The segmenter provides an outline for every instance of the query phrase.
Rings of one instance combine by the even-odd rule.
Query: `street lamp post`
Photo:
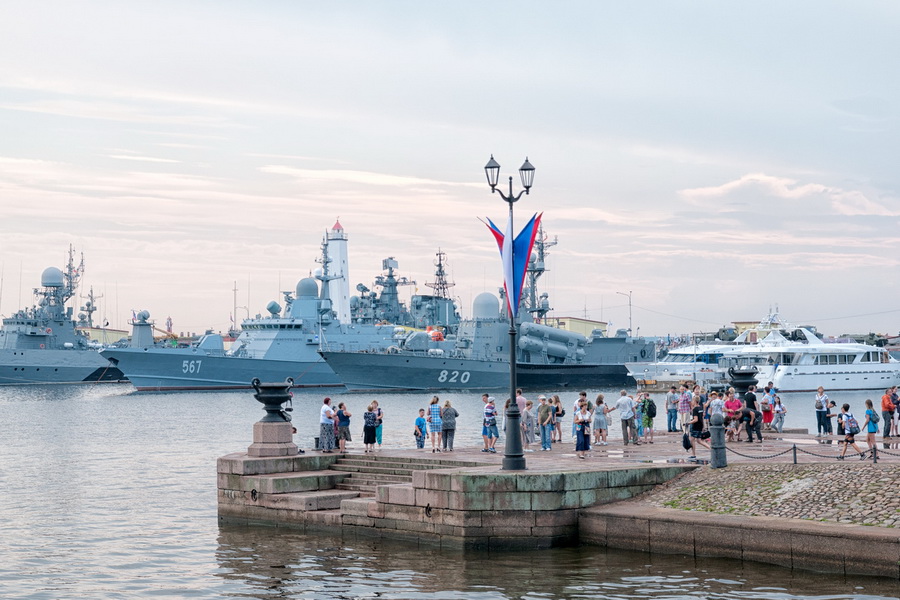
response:
[[[618,292],[616,293],[628,297],[629,319],[629,324],[628,333],[630,337],[632,334],[632,291],[629,291],[627,294],[623,292]]]
[[[506,412],[506,437],[504,454],[502,470],[526,470],[526,465],[522,443],[521,414],[516,399],[516,332],[514,302],[518,302],[513,289],[507,289],[508,308],[510,325],[509,336],[510,405]],[[492,156],[484,168],[488,183],[492,191],[500,194],[501,198],[509,205],[509,227],[506,235],[513,235],[513,206],[523,194],[529,194],[533,182],[534,168],[527,159],[519,169],[523,190],[516,196],[513,192],[513,177],[509,176],[509,194],[505,195],[502,191],[497,189],[500,167]],[[509,260],[515,266],[514,256],[510,255]],[[510,252],[513,252],[514,244],[510,243]]]

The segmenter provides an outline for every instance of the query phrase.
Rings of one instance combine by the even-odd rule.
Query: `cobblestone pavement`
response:
[[[778,463],[758,464],[737,464],[724,469],[699,469],[686,474],[641,497],[642,501],[660,507],[728,514],[849,523],[887,527],[900,526],[900,463],[825,463],[798,465]]]
[[[824,462],[835,465],[861,462],[852,447],[848,449],[846,460],[843,464],[836,461],[842,446],[837,436],[818,438],[804,432],[763,433],[763,442],[748,443],[742,440],[726,443],[728,464],[754,463],[793,463],[795,446],[798,464],[806,464]],[[624,445],[621,440],[610,441],[608,446],[593,445],[585,461],[578,460],[574,451],[574,445],[570,439],[552,445],[552,451],[541,452],[539,442],[530,446],[531,452],[525,452],[527,462],[538,464],[548,463],[562,466],[569,461],[584,464],[615,464],[633,462],[696,462],[689,458],[690,454],[682,448],[682,435],[678,433],[657,433],[652,444],[644,442],[637,446],[632,444]],[[489,463],[501,461],[504,451],[504,437],[496,445],[497,454],[482,454],[479,447],[458,447],[450,457]],[[885,444],[878,436],[878,463],[892,463],[900,465],[900,440]],[[696,463],[704,464],[709,461],[710,451],[698,446]],[[402,453],[423,457],[428,456],[449,457],[441,454],[434,455],[428,449],[424,451],[406,450]],[[862,437],[857,436],[857,444],[861,450],[868,450]],[[867,462],[871,463],[871,453],[866,451]]]

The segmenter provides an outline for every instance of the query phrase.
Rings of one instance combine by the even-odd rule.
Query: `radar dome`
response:
[[[281,311],[281,307],[276,301],[271,301],[267,304],[266,308],[269,313],[274,316],[278,315]]]
[[[143,311],[138,312],[136,316],[139,321],[144,322],[148,321],[150,317],[150,313],[146,310],[141,310]]]
[[[306,297],[316,297],[318,294],[318,286],[316,280],[312,278],[304,278],[299,281],[296,287],[296,294],[297,298]]]
[[[43,271],[41,278],[42,287],[63,287],[64,283],[64,277],[62,271],[55,267],[49,267]]]
[[[499,303],[499,299],[488,291],[477,295],[473,302],[473,314],[475,319],[498,319],[500,314]]]

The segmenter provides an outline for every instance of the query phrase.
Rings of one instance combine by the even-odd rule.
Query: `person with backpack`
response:
[[[875,436],[878,431],[879,417],[875,410],[871,399],[867,399],[865,402],[866,410],[865,414],[866,416],[863,426],[866,432],[866,442],[870,451],[876,445]]]
[[[850,411],[850,404],[845,403],[842,407],[840,417],[845,433],[842,450],[838,460],[844,460],[848,445],[852,445],[854,449],[859,455],[861,460],[865,460],[865,455],[855,443],[855,435],[859,433],[860,429],[857,421]]]
[[[645,441],[651,444],[653,443],[654,423],[654,419],[657,414],[657,407],[655,403],[651,398],[649,393],[645,393],[643,403],[643,428]]]
[[[827,434],[825,423],[828,410],[828,397],[823,387],[819,385],[815,399],[815,405],[814,403],[817,426],[817,433],[816,437],[821,437]]]

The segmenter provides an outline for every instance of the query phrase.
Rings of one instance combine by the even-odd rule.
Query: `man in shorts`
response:
[[[484,413],[482,434],[484,442],[484,447],[481,452],[490,453],[496,453],[495,445],[499,436],[499,432],[496,421],[497,411],[494,403],[494,399],[487,394],[483,394],[482,399],[484,403]]]

